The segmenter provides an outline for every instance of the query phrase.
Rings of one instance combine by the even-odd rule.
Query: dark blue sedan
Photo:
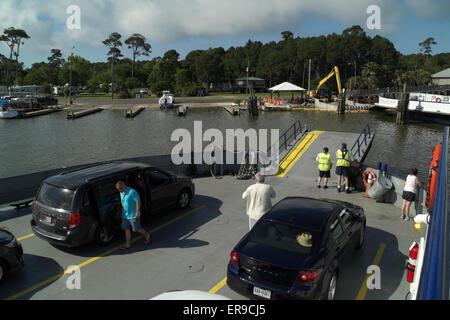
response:
[[[335,299],[340,262],[356,248],[362,248],[364,240],[366,221],[363,208],[346,202],[331,200],[323,200],[301,197],[289,197],[280,201],[256,223],[252,230],[244,236],[232,251],[227,273],[227,283],[230,288],[238,293],[253,299]]]

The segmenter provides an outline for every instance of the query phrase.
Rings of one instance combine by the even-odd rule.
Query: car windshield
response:
[[[282,250],[304,255],[312,254],[311,253],[315,238],[315,233],[295,226],[265,220],[261,220],[258,224],[255,225],[249,234],[248,241]]]
[[[44,183],[37,197],[37,201],[46,205],[53,208],[63,209],[69,211],[71,210],[71,206],[74,193],[74,191],[67,189],[50,185],[46,183]]]

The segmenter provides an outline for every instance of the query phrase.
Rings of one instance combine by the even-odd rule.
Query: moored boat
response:
[[[160,107],[173,107],[175,100],[174,95],[168,91],[163,91],[163,95],[162,96],[159,100],[159,103]]]
[[[5,119],[10,118],[8,119],[15,118],[18,116],[18,111],[13,109],[8,106],[12,104],[4,100],[0,99],[0,118],[4,118]]]
[[[450,116],[450,97],[448,96],[420,93],[410,93],[409,103],[408,110],[419,113],[423,113],[436,114],[441,115]],[[398,99],[391,99],[379,96],[379,102],[374,105],[378,107],[390,109],[397,109],[398,105]]]

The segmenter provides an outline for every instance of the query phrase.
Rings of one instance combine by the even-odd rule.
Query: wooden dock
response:
[[[232,115],[234,116],[236,115],[240,115],[240,110],[239,106],[235,106],[234,105],[230,106],[225,106],[224,109]]]
[[[27,112],[21,113],[19,115],[20,118],[30,118],[48,114],[60,111],[61,109],[56,108],[53,108],[49,109],[42,109],[40,110]]]
[[[136,106],[130,109],[127,109],[125,113],[125,117],[128,118],[133,118],[138,115],[141,111],[145,109],[145,106],[139,105],[141,106]]]
[[[178,106],[177,111],[177,115],[180,116],[186,116],[187,112],[189,107],[184,105],[180,105],[182,106]]]
[[[95,113],[99,112],[103,110],[102,108],[96,107],[97,108],[92,108],[83,110],[75,111],[71,110],[67,111],[67,119],[75,119],[79,118]]]

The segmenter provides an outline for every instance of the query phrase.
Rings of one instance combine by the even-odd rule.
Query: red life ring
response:
[[[437,97],[435,101],[438,103],[442,102],[441,101],[441,100],[438,96],[438,99]]]
[[[430,164],[430,168],[427,185],[426,190],[426,197],[425,204],[429,211],[431,211],[433,207],[434,196],[435,194],[438,175],[439,169],[439,164],[442,146],[443,145],[439,144],[435,146],[432,154],[432,158]]]
[[[376,174],[369,169],[366,169],[363,173],[363,181],[366,188],[366,189],[372,185],[376,182]],[[369,173],[372,177],[373,181],[373,183],[369,185],[368,181],[368,177]]]

